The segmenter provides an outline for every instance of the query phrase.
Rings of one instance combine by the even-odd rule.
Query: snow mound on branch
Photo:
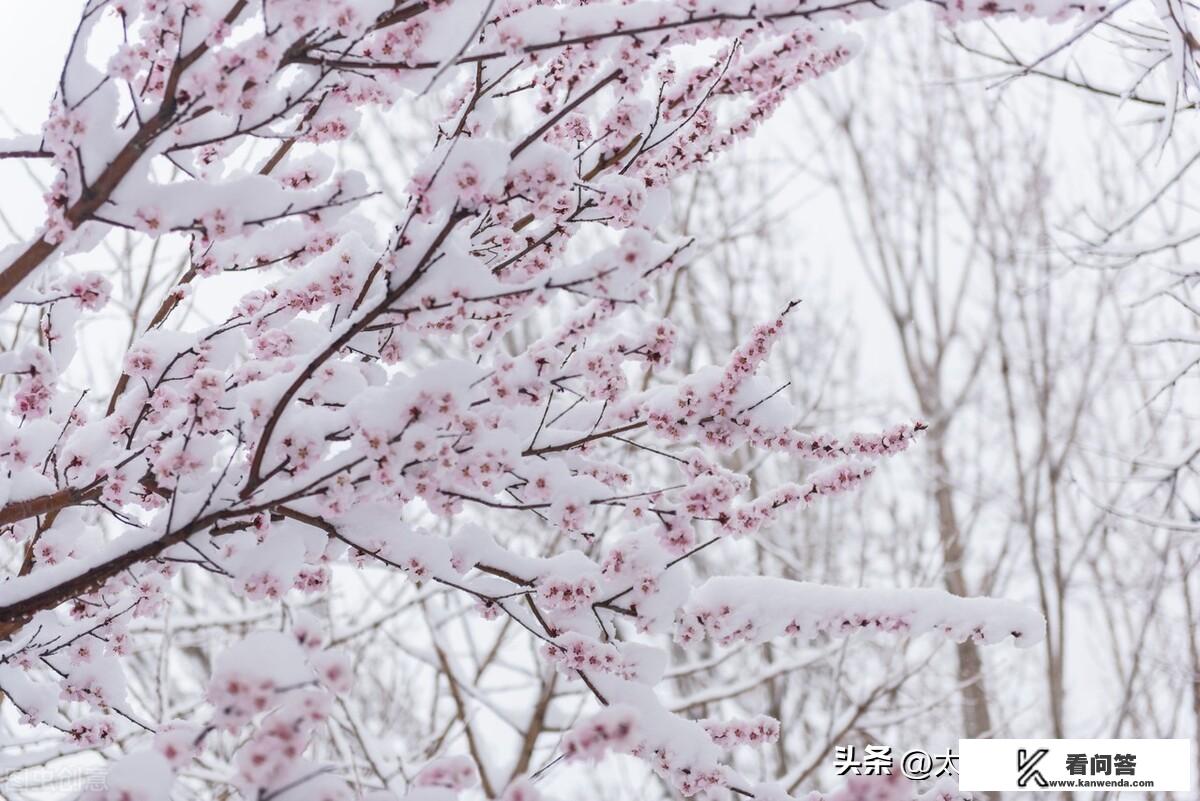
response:
[[[756,643],[784,635],[811,639],[820,635],[845,636],[857,631],[877,631],[913,634],[940,632],[959,642],[969,639],[992,644],[1011,636],[1022,648],[1034,645],[1044,637],[1045,620],[1030,608],[1007,600],[991,598],[964,598],[934,589],[894,589],[848,588],[759,576],[749,577],[714,577],[696,589],[684,610],[677,637],[684,642],[706,636],[724,645],[743,640]]]

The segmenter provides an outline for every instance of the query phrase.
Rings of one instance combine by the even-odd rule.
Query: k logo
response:
[[[1031,781],[1039,787],[1047,787],[1047,782],[1040,772],[1035,767],[1048,754],[1048,749],[1042,748],[1030,752],[1025,749],[1019,749],[1017,753],[1018,787],[1026,787]]]

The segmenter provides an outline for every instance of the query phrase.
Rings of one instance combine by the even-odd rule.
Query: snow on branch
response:
[[[683,612],[676,639],[688,643],[707,636],[725,646],[743,640],[756,643],[783,636],[810,639],[825,636],[847,636],[860,632],[912,635],[940,633],[956,641],[972,640],[990,645],[1011,637],[1022,648],[1041,642],[1046,624],[1040,614],[1023,605],[998,598],[964,598],[933,589],[848,588],[759,576],[710,578],[694,590]]]

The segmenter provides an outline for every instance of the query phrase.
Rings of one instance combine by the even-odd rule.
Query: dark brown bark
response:
[[[0,526],[9,525],[33,517],[56,512],[67,507],[84,503],[97,497],[99,491],[94,489],[65,488],[52,493],[20,501],[13,501],[0,508]]]
[[[957,515],[953,501],[952,489],[947,480],[949,468],[939,437],[931,444],[935,467],[938,472],[934,497],[937,511],[939,537],[943,558],[943,579],[947,591],[957,596],[966,597],[970,595],[963,568],[964,552]],[[976,643],[970,639],[956,646],[958,680],[961,687],[961,712],[964,734],[968,738],[979,738],[991,735],[992,726],[983,670],[983,661]]]
[[[0,640],[7,639],[34,615],[42,610],[51,609],[76,597],[94,591],[115,575],[142,562],[155,558],[163,551],[231,515],[227,512],[216,512],[200,517],[158,539],[119,555],[75,577],[33,594],[24,599],[0,608]],[[245,510],[239,514],[253,514]]]

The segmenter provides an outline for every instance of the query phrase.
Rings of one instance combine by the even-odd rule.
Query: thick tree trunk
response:
[[[940,441],[935,440],[933,444],[935,466],[937,470],[935,497],[937,509],[939,538],[943,556],[943,577],[946,588],[950,593],[965,597],[970,595],[963,570],[963,549],[956,511],[953,504],[952,491],[947,478],[949,474],[945,454]],[[976,643],[969,640],[957,645],[958,677],[961,687],[961,711],[964,736],[972,739],[990,735],[992,727],[981,656]]]

